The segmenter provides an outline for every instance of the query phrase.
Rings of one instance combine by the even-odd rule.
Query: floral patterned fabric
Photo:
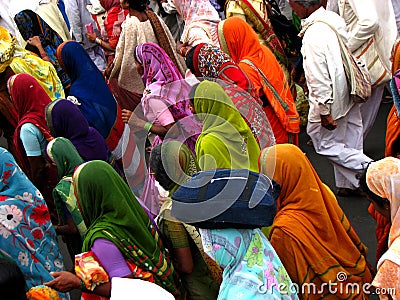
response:
[[[220,265],[223,270],[223,279],[217,300],[240,299],[298,299],[298,296],[290,290],[292,283],[290,278],[275,251],[260,229],[200,229],[204,249],[206,253]]]
[[[17,164],[11,154],[5,148],[0,148],[0,172],[1,176],[0,183],[0,248],[13,258],[23,273],[26,280],[28,289],[54,279],[49,273],[64,270],[63,259],[58,247],[56,239],[56,234],[50,220],[50,215],[46,204],[39,191],[28,179]],[[69,295],[59,293],[62,299],[69,299]]]

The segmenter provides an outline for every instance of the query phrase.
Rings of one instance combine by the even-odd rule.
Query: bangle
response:
[[[192,48],[185,48],[187,49],[185,53],[184,52],[184,57],[186,57],[188,53],[191,49]]]
[[[186,55],[183,54],[183,50],[187,48],[185,47],[181,47],[179,51],[179,54],[184,57]]]
[[[87,290],[86,286],[82,279],[80,279],[80,290],[84,291]]]
[[[101,45],[102,40],[100,38],[96,37],[95,42],[96,44]]]
[[[148,122],[146,122],[146,123],[143,127],[145,131],[150,131],[151,127],[153,126],[152,123]]]
[[[91,292],[89,293],[93,292],[92,290],[87,288],[83,280],[81,278],[80,281],[80,285],[79,289],[83,292]]]

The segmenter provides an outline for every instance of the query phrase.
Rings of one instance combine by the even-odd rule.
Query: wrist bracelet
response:
[[[145,122],[147,123],[143,126],[144,130],[149,131],[150,131],[150,130],[153,125],[153,124],[149,122]]]
[[[83,291],[87,291],[86,285],[85,284],[81,278],[80,281],[80,290]]]
[[[179,51],[179,54],[184,57],[186,55],[183,54],[183,50],[187,48],[185,47],[181,47]]]
[[[188,53],[191,49],[192,48],[185,48],[187,49],[185,53],[184,52],[184,57],[186,57]]]
[[[100,38],[96,37],[95,42],[96,44],[101,45],[102,40]]]

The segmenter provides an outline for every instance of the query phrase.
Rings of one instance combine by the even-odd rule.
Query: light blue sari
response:
[[[35,286],[40,285],[53,279],[49,272],[56,272],[64,270],[63,259],[58,247],[55,231],[50,220],[50,215],[46,204],[38,189],[33,185],[19,167],[10,153],[5,149],[0,147],[0,252],[12,258],[18,265],[25,277],[28,289]],[[62,299],[69,299],[69,294],[58,293]]]
[[[230,300],[239,299],[243,300],[266,299],[298,299],[290,278],[275,251],[260,229],[200,229],[204,249],[206,253],[220,265],[223,270],[223,279],[218,296],[218,300]]]

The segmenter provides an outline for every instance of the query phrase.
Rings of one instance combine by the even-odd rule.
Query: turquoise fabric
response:
[[[243,300],[272,299],[298,299],[298,295],[291,290],[292,283],[283,265],[275,251],[260,229],[201,229],[202,240],[205,252],[219,264],[223,270],[223,279],[219,293],[218,300],[224,300],[239,299]]]

